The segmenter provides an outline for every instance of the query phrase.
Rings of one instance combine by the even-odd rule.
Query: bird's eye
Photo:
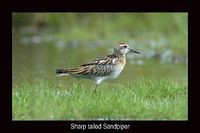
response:
[[[122,47],[127,48],[127,46],[125,45]]]

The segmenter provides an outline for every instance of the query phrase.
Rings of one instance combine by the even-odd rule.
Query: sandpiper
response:
[[[94,80],[96,83],[96,85],[95,90],[100,83],[105,80],[112,80],[117,78],[124,68],[124,67],[126,63],[126,53],[133,52],[139,54],[141,53],[129,48],[129,47],[127,43],[123,42],[118,42],[114,48],[113,53],[104,57],[98,58],[88,63],[82,65],[78,67],[72,68],[66,68],[56,69],[56,74],[57,72],[58,76],[70,75],[76,77],[77,77]]]

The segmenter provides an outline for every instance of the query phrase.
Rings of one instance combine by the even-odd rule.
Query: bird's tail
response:
[[[57,76],[62,76],[69,75],[68,69],[56,69],[56,72]]]
[[[69,68],[65,69],[67,68],[63,69],[56,69],[56,73],[59,74],[56,76],[60,76],[71,75],[76,76],[85,75],[85,73],[86,73],[91,69],[89,69],[86,67],[82,67],[84,66],[80,67],[74,68]]]

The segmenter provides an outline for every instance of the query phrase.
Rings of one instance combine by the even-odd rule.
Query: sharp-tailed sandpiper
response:
[[[107,80],[112,80],[117,78],[124,68],[124,67],[126,63],[126,53],[132,52],[135,53],[140,54],[140,52],[138,52],[130,48],[127,43],[123,42],[118,42],[114,48],[113,53],[110,55],[105,56],[100,58],[98,58],[88,63],[82,65],[78,67],[72,68],[66,68],[56,69],[56,73],[60,76],[69,75],[82,78],[94,80],[96,83],[96,88],[102,81]]]

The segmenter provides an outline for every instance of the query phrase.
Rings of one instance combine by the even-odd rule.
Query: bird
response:
[[[94,60],[87,63],[81,65],[77,67],[71,68],[62,68],[56,69],[56,72],[57,76],[65,76],[69,75],[74,77],[79,78],[89,79],[95,81],[96,85],[95,90],[94,88],[95,92],[97,87],[102,81],[109,80],[113,80],[117,78],[120,74],[124,68],[126,64],[126,54],[129,53],[134,53],[141,54],[141,53],[130,48],[128,44],[125,42],[116,42],[118,43],[114,46],[113,53],[109,55],[108,55],[98,58],[94,59]]]

